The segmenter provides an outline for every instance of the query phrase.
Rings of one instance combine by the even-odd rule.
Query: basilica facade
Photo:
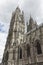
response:
[[[27,31],[25,34],[25,25],[24,16],[24,12],[22,11],[21,13],[21,11],[18,6],[15,11],[15,12],[12,13],[12,18],[11,19],[10,26],[7,39],[4,52],[2,61],[2,65],[43,65],[43,24],[39,25],[37,25],[36,20],[35,22],[31,16],[30,15],[29,24],[27,22]]]

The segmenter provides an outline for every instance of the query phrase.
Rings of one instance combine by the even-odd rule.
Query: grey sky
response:
[[[23,1],[19,0],[2,0],[4,1],[1,0],[2,5],[1,3],[0,8],[0,17],[1,21],[6,22],[9,22],[11,17],[11,13],[14,11],[17,6],[18,6],[23,10],[25,14],[24,13],[26,20],[28,18],[29,19],[30,14],[31,14],[33,18],[37,20],[38,24],[39,22],[43,22],[43,0],[21,0]],[[8,24],[9,24],[10,23],[8,23]]]
[[[23,10],[24,11],[25,21],[29,21],[30,13],[31,15],[32,16],[34,20],[36,20],[38,24],[43,23],[43,0],[1,0],[0,3],[0,59],[2,59],[3,51],[4,51],[5,41],[6,43],[7,32],[9,28],[10,20],[11,20],[12,12],[15,11],[16,7],[19,6],[21,10]],[[3,33],[3,31],[4,31],[4,32]],[[4,41],[3,42],[3,40],[4,40]],[[2,46],[3,46],[3,47],[2,48]]]

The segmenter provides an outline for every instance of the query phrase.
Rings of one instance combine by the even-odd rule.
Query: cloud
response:
[[[32,16],[34,20],[36,20],[38,24],[42,23],[43,21],[43,0],[24,0],[26,1],[23,0],[23,3],[21,7],[23,9],[25,13],[25,19],[26,21],[29,20],[30,15],[31,13],[31,17]]]
[[[15,8],[16,8],[18,4],[17,5],[18,1],[19,0],[14,1],[16,0],[3,0],[2,3],[1,5],[0,3],[0,20],[4,22],[10,22],[11,15],[13,10],[15,10]],[[3,3],[3,1],[4,1],[4,2]]]
[[[6,23],[0,21],[0,32],[5,33],[7,33],[9,28],[9,25]],[[8,27],[7,28],[7,26],[8,26]]]
[[[3,55],[4,50],[6,41],[7,35],[8,34],[4,33],[0,32],[0,62],[1,62]]]
[[[23,11],[25,12],[25,20],[28,20],[30,15],[31,14],[34,19],[38,22],[38,24],[42,21],[43,22],[42,20],[41,20],[43,17],[43,0],[21,0],[23,1],[19,0],[3,0],[2,2],[1,0],[0,9],[0,17],[1,21],[6,22],[10,22],[11,16],[12,16],[12,12],[15,10],[18,5],[19,5],[20,8],[24,10]],[[38,17],[39,20],[37,20]],[[4,2],[3,3],[3,1],[4,1]],[[28,15],[27,16],[27,14],[28,14]],[[41,17],[42,17],[42,18],[41,18]]]

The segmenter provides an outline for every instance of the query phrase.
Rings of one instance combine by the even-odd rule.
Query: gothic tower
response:
[[[21,11],[18,6],[15,11],[15,12],[12,13],[12,17],[11,21],[8,35],[6,43],[4,52],[2,61],[3,65],[43,65],[43,24],[39,26],[37,24],[30,15],[29,25],[28,23],[27,27],[27,31],[24,35],[25,29],[25,24],[24,19],[24,15],[23,10],[21,13]]]
[[[27,32],[28,32],[36,27],[37,27],[37,25],[36,20],[35,22],[31,16],[30,15],[29,24],[27,24]]]
[[[15,11],[16,12],[13,12],[11,21],[9,30],[9,34],[8,35],[6,44],[4,52],[2,61],[3,65],[13,65],[14,63],[14,59],[18,60],[17,59],[17,51],[18,47],[15,52],[15,47],[19,46],[18,45],[23,43],[23,37],[25,30],[24,15],[23,10],[21,13],[21,11],[18,6]],[[16,57],[13,56],[15,55]],[[14,53],[15,53],[16,54],[14,54]]]

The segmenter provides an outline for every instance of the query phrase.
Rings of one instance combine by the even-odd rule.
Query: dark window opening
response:
[[[28,44],[27,46],[27,57],[31,56],[30,55],[30,48]]]
[[[15,51],[13,49],[13,60],[15,60]]]
[[[37,42],[37,46],[36,44],[37,50],[37,54],[42,54],[41,46],[38,40]]]
[[[20,47],[20,59],[22,59],[22,49]]]
[[[21,59],[22,59],[22,48],[20,47],[18,47],[18,58]]]
[[[6,61],[8,61],[9,54],[7,50],[6,57]]]
[[[19,46],[18,48],[18,59],[19,57]]]

